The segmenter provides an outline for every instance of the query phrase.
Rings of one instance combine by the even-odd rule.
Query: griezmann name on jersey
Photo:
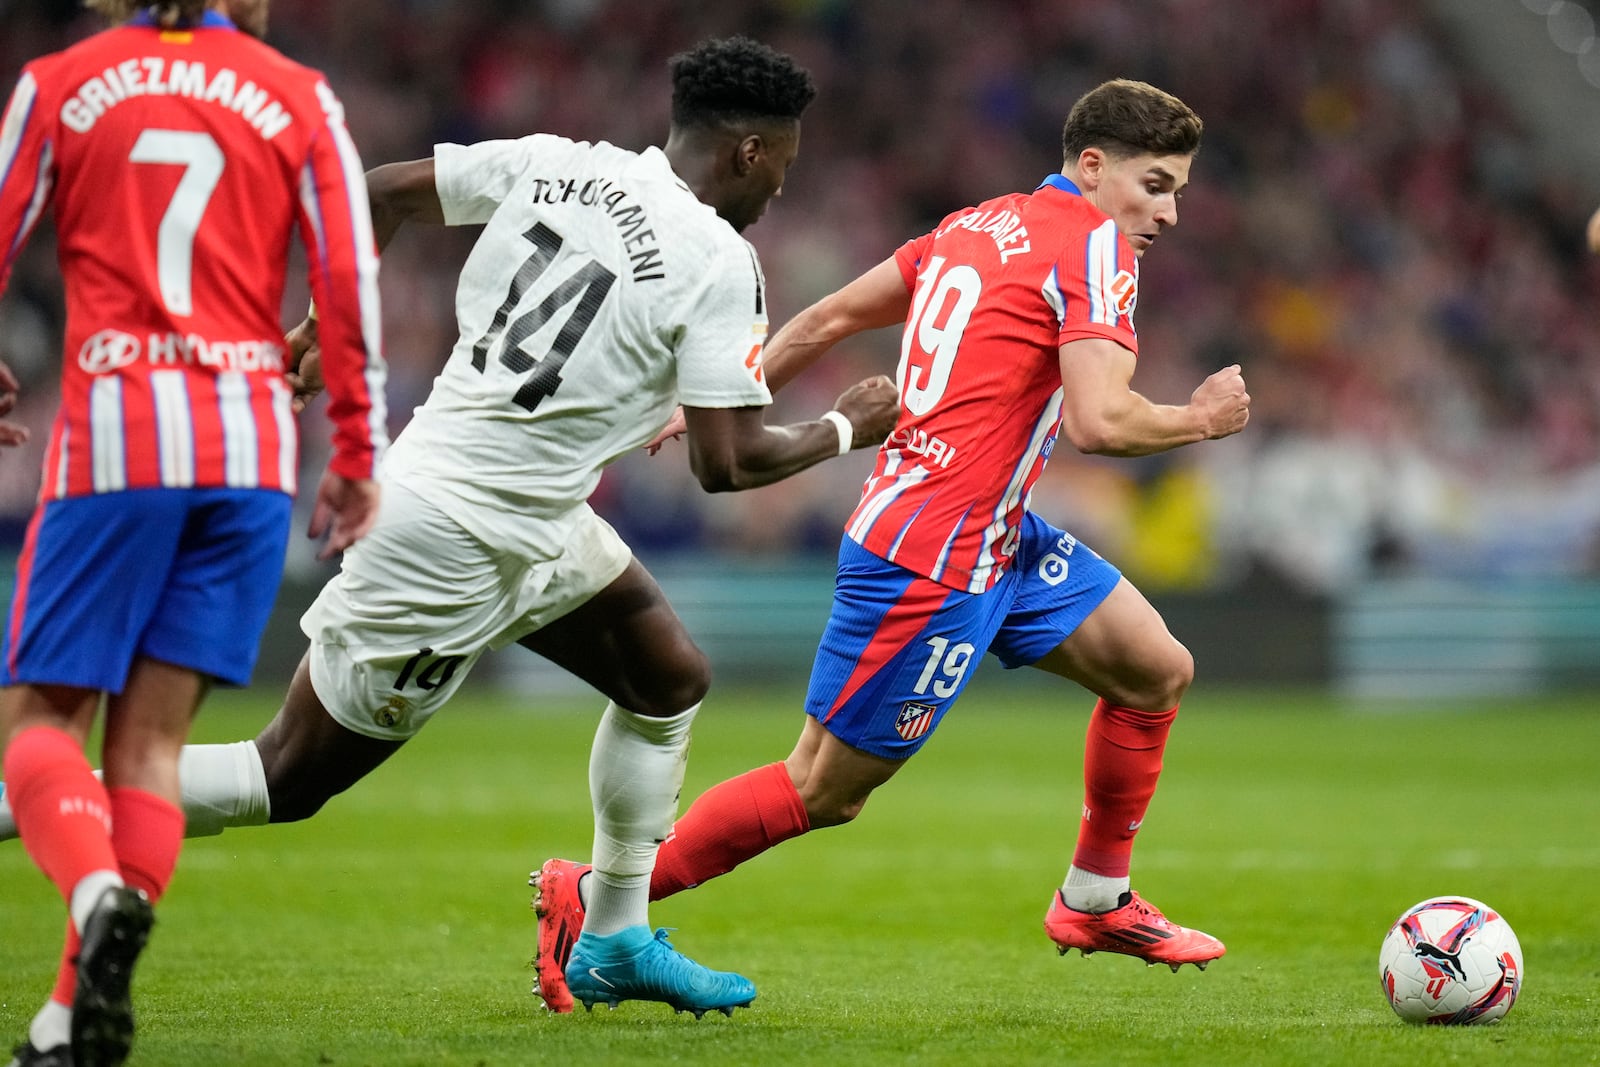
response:
[[[46,450],[42,500],[151,487],[224,487],[295,491],[298,446],[280,317],[290,240],[297,227],[308,253],[334,431],[333,470],[351,479],[372,477],[386,440],[376,254],[361,162],[344,126],[342,106],[318,73],[291,61],[213,12],[192,29],[164,31],[142,18],[26,64],[0,126],[0,288],[42,212],[53,202],[67,309],[61,406]]]

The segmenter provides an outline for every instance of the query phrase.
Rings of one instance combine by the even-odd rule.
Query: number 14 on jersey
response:
[[[486,372],[488,350],[499,344],[499,363],[515,374],[534,372],[521,383],[511,400],[528,411],[533,411],[544,398],[553,394],[561,383],[561,371],[593,321],[617,276],[593,259],[586,260],[576,271],[555,285],[531,309],[511,319],[527,292],[542,280],[562,249],[564,239],[541,221],[521,235],[534,247],[514,276],[507,293],[490,326],[474,346],[471,365],[480,372]],[[545,351],[535,358],[520,346],[570,305],[572,311]]]

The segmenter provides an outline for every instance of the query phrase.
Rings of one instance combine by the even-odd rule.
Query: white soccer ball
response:
[[[1440,1025],[1480,1024],[1498,1021],[1512,1008],[1522,985],[1523,961],[1519,941],[1508,923],[1494,909],[1472,898],[1445,896],[1422,901],[1404,912],[1390,928],[1380,948],[1379,971],[1382,990],[1394,1011],[1407,1022]]]

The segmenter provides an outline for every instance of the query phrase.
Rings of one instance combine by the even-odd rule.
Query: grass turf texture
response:
[[[1200,692],[1186,704],[1167,754],[1167,770],[1135,855],[1134,884],[1178,921],[1216,932],[1230,949],[1207,973],[1150,968],[1119,955],[1059,958],[1041,930],[1043,911],[1071,856],[1087,701],[1073,691],[989,680],[976,686],[931,742],[853,825],[790,842],[725,878],[652,907],[682,949],[711,966],[748,973],[761,991],[753,1009],[697,1022],[653,1003],[549,1017],[530,994],[534,927],[525,875],[548,855],[587,856],[590,830],[585,760],[599,702],[576,697],[544,702],[466,694],[403,753],[312,821],[190,841],[135,983],[140,1028],[132,1065],[665,1063],[718,1064],[1564,1064],[1600,1062],[1600,711],[1592,698],[1452,709],[1348,708],[1318,695]],[[1395,1019],[1378,991],[1375,957],[1387,925],[1409,904],[1444,892],[1476,896],[1504,912],[1521,938],[1528,972],[1524,995],[1504,1023],[1476,1029],[1416,1028]],[[60,902],[15,843],[0,849],[0,1040],[18,1041],[50,984],[62,921]],[[716,691],[698,722],[684,795],[787,752],[800,725],[795,685],[777,695]],[[216,694],[195,729],[200,741],[248,737],[270,713],[276,694]]]

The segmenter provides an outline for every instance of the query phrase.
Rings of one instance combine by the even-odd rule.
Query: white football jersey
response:
[[[459,339],[427,399],[387,453],[383,475],[444,506],[470,533],[499,548],[545,550],[532,517],[555,517],[589,498],[608,463],[642,446],[663,426],[677,404],[716,408],[767,405],[772,400],[759,368],[767,327],[763,278],[754,248],[679,179],[657,147],[637,153],[609,145],[536,134],[522,139],[435,147],[435,183],[447,224],[486,224],[461,272],[456,299]]]

